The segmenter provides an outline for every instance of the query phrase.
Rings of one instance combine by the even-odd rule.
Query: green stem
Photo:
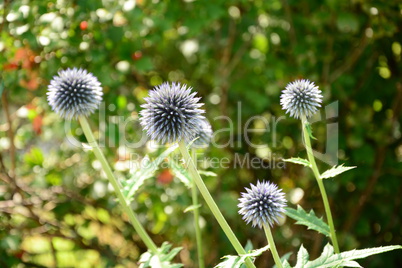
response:
[[[331,239],[334,249],[335,253],[340,253],[337,239],[333,221],[331,210],[328,199],[327,194],[316,163],[313,153],[309,134],[307,130],[307,119],[302,117],[302,122],[303,136],[307,153],[308,159],[311,165],[311,168],[313,172],[319,187],[324,205],[325,210],[327,219],[330,229],[330,233]]]
[[[198,194],[196,186],[194,181],[193,179],[192,186],[192,190],[191,188],[192,194],[192,200],[194,217],[194,221],[196,237],[197,248],[198,260],[199,268],[204,268],[203,252],[202,243],[202,238],[200,226],[199,221],[199,211]]]
[[[281,268],[283,267],[281,261],[281,260],[277,251],[270,227],[268,224],[264,224],[263,226],[267,240],[268,240],[269,247],[272,254],[277,268]]]
[[[230,227],[226,221],[207,188],[202,179],[186,147],[186,145],[183,141],[179,141],[179,148],[188,167],[189,171],[201,194],[209,207],[211,211],[223,230],[239,256],[247,253],[245,251]],[[245,263],[248,268],[255,268],[255,266],[249,258],[247,258]]]
[[[158,253],[157,247],[149,236],[137,218],[136,214],[132,211],[127,201],[121,191],[121,188],[112,171],[106,159],[98,145],[95,139],[87,120],[84,116],[80,116],[79,121],[89,144],[93,150],[94,154],[101,163],[102,167],[114,189],[119,201],[121,206],[123,207],[123,211],[127,214],[134,228],[149,250],[150,249],[156,256]]]

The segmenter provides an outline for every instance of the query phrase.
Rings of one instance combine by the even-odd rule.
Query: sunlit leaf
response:
[[[311,167],[311,163],[308,160],[300,158],[291,158],[287,159],[283,159],[283,161],[293,163],[302,165],[307,167]]]
[[[173,151],[177,149],[178,145],[173,145],[166,150],[162,153],[153,161],[148,162],[146,165],[141,165],[141,168],[133,174],[131,179],[125,182],[124,189],[125,194],[127,199],[132,198],[136,192],[144,183],[148,179],[154,176],[156,171],[158,170],[159,166],[164,159],[170,155]]]
[[[334,166],[330,169],[324,172],[320,177],[323,179],[334,177],[342,173],[352,169],[356,168],[356,166],[347,167],[342,165],[344,164],[337,166],[336,165]]]
[[[169,262],[180,252],[182,248],[180,247],[175,248],[171,249],[172,245],[167,242],[163,242],[163,243],[159,249],[158,247],[158,254],[156,255],[154,254],[149,250],[141,255],[139,260],[140,266],[138,267],[143,268],[179,268],[184,266],[181,264],[173,264]]]
[[[187,207],[184,211],[184,213],[186,213],[197,209],[201,207],[201,205],[194,205]]]
[[[297,205],[297,210],[292,208],[287,207],[285,210],[285,214],[289,217],[295,220],[296,220],[296,224],[303,225],[307,226],[308,229],[314,230],[328,237],[330,236],[330,229],[328,225],[321,219],[323,218],[318,218],[315,214],[313,210],[311,210],[308,214],[301,206]]]
[[[269,249],[269,245],[268,245],[264,247],[256,250],[253,250],[249,253],[240,256],[230,255],[225,256],[221,259],[225,259],[225,260],[214,267],[215,268],[240,268],[242,264],[244,264],[246,259],[249,258],[255,259],[254,258],[260,255],[265,251]]]
[[[309,255],[305,248],[301,246],[298,253],[296,266],[293,268],[319,268],[342,267],[362,267],[353,260],[365,258],[369,256],[386,252],[398,249],[402,249],[402,246],[397,245],[393,246],[389,246],[372,248],[342,252],[338,254],[334,254],[334,248],[328,243],[324,248],[324,249],[321,255],[316,259],[312,261],[308,261]]]

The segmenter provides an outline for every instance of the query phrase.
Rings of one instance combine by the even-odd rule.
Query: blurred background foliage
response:
[[[279,184],[287,194],[291,206],[301,205],[306,209],[313,208],[319,216],[324,214],[318,189],[310,171],[289,163],[283,168],[280,158],[296,156],[304,157],[299,121],[291,118],[278,120],[284,113],[279,104],[280,91],[291,81],[298,78],[307,78],[316,82],[323,91],[325,105],[338,100],[339,116],[313,124],[316,150],[325,153],[326,123],[339,123],[339,162],[359,167],[326,182],[342,250],[402,243],[402,186],[402,141],[401,137],[402,77],[401,47],[402,41],[402,4],[397,0],[354,1],[238,0],[197,1],[121,0],[78,0],[74,1],[4,0],[0,2],[1,131],[0,136],[1,160],[0,203],[0,267],[136,267],[139,254],[147,250],[121,212],[94,156],[72,144],[70,140],[86,141],[76,121],[65,129],[65,122],[50,110],[46,100],[46,88],[51,78],[62,68],[84,67],[98,77],[104,88],[104,104],[100,113],[91,116],[91,124],[98,132],[108,158],[123,181],[131,177],[130,167],[148,153],[152,159],[162,152],[145,145],[125,148],[124,140],[139,144],[142,134],[138,121],[138,113],[148,90],[164,81],[177,81],[191,85],[205,101],[206,114],[215,131],[231,127],[233,132],[221,131],[215,135],[215,142],[221,145],[233,141],[229,146],[213,146],[202,152],[204,157],[227,158],[231,161],[248,157],[263,159],[271,168],[205,168],[218,176],[205,176],[206,183],[242,243],[250,239],[256,248],[266,244],[262,231],[246,226],[237,213],[237,198],[245,186],[260,179],[269,179]],[[182,211],[191,204],[189,190],[176,177],[174,172],[166,165],[141,186],[132,205],[158,246],[166,240],[184,248],[175,260],[195,268],[195,245],[191,214]],[[295,252],[302,242],[315,258],[328,240],[287,219],[274,232],[279,253]],[[206,265],[211,268],[223,255],[235,253],[205,206],[201,207]],[[365,267],[402,267],[402,258],[398,251],[375,256],[360,262]],[[244,124],[253,116],[261,116],[248,126],[269,130],[265,132],[249,132],[247,137],[255,144],[266,146],[257,150],[245,142]],[[257,261],[259,268],[273,265],[270,253],[264,253]],[[319,162],[321,171],[330,168],[328,164]],[[232,118],[233,125],[217,116]],[[271,129],[277,119],[276,130]],[[268,120],[268,127],[261,118]]]

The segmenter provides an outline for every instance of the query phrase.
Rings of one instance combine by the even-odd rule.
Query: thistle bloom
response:
[[[102,100],[102,89],[101,84],[95,76],[83,69],[79,69],[75,68],[69,69],[58,72],[58,76],[54,76],[48,87],[47,97],[49,104],[55,112],[65,119],[77,118],[80,116],[87,116],[93,113],[99,106]]]
[[[272,227],[274,223],[278,223],[278,218],[281,217],[284,212],[284,208],[286,205],[286,201],[285,196],[281,189],[278,189],[277,185],[273,183],[263,181],[262,183],[258,181],[256,186],[250,183],[251,189],[245,188],[247,192],[245,193],[241,193],[241,198],[239,198],[239,202],[238,206],[240,209],[239,214],[243,215],[243,219],[248,223],[252,222],[252,226],[254,227],[257,225],[261,228],[265,225],[269,224]]]
[[[281,98],[280,102],[283,110],[286,110],[286,113],[290,113],[290,116],[297,118],[307,118],[313,116],[317,111],[317,107],[321,107],[322,97],[321,90],[311,81],[302,79],[304,80],[297,80],[288,84],[282,92]]]
[[[194,141],[192,145],[193,148],[204,148],[208,147],[208,146],[211,141],[213,133],[212,128],[209,122],[206,119],[201,121],[201,124],[196,134],[195,135],[196,139]]]
[[[205,117],[201,114],[205,111],[199,108],[204,104],[199,102],[200,98],[195,96],[196,92],[191,93],[191,88],[188,88],[185,84],[175,83],[170,84],[166,82],[149,91],[149,97],[145,98],[146,103],[141,106],[143,109],[140,113],[141,117],[140,122],[150,138],[162,143],[170,143],[183,140],[188,143],[194,139]]]

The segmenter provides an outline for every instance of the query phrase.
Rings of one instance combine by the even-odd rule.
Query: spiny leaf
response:
[[[307,160],[302,158],[290,158],[288,159],[283,159],[283,161],[288,162],[289,162],[302,165],[307,167],[311,167],[311,163]]]
[[[303,268],[306,263],[308,262],[309,258],[309,254],[302,244],[297,254],[297,262],[295,267],[293,268]]]
[[[141,166],[140,170],[134,172],[131,179],[125,182],[125,186],[123,192],[126,196],[127,199],[131,199],[139,188],[143,185],[146,180],[154,176],[154,175],[162,161],[167,157],[175,150],[179,147],[175,144],[163,152],[153,161],[149,161],[149,163],[144,166]]]
[[[313,210],[311,210],[308,214],[301,206],[297,205],[297,210],[289,207],[285,209],[285,214],[289,217],[295,220],[296,220],[296,224],[305,225],[309,229],[311,229],[319,232],[319,233],[323,234],[328,237],[330,236],[330,229],[328,225],[321,219],[323,218],[318,218],[315,214]]]
[[[192,186],[192,179],[186,170],[179,164],[175,161],[173,160],[168,162],[169,166],[175,174],[175,175],[186,187],[190,189]]]
[[[287,260],[284,260],[282,263],[283,268],[292,268],[290,264],[289,264]],[[275,265],[274,268],[277,268]]]
[[[179,253],[182,248],[180,247],[171,249],[170,251],[172,245],[167,242],[164,242],[158,250],[158,255],[154,255],[151,251],[148,251],[142,254],[139,261],[140,265],[139,267],[142,268],[146,268],[150,267],[155,268],[179,268],[184,266],[181,264],[173,264],[169,262]]]
[[[240,268],[243,263],[244,265],[246,258],[250,258],[254,259],[256,257],[260,255],[265,251],[269,249],[269,245],[268,245],[264,247],[256,250],[253,250],[249,253],[239,256],[228,255],[223,257],[222,259],[227,259],[216,266],[213,268]]]
[[[305,262],[305,258],[301,258],[299,264],[299,256],[298,261],[295,267],[312,268],[319,268],[342,267],[361,267],[358,263],[353,260],[365,258],[369,256],[386,252],[398,249],[402,249],[402,246],[398,245],[372,248],[358,250],[354,250],[343,252],[338,254],[334,254],[333,247],[328,243],[324,248],[324,249],[320,257],[313,261]]]
[[[326,171],[322,174],[320,175],[321,179],[325,179],[327,178],[334,177],[346,171],[356,168],[356,166],[346,167],[348,166],[343,166],[343,164],[342,164],[338,166],[334,166],[330,169]]]

